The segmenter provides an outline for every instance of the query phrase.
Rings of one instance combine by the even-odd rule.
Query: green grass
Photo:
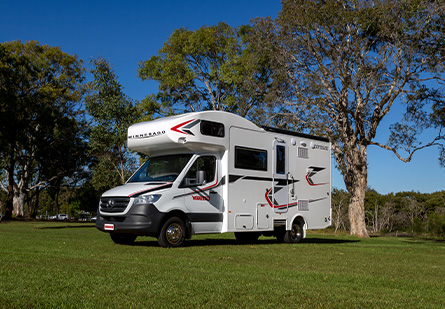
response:
[[[338,307],[364,307],[445,308],[445,242],[419,239],[381,237],[366,239],[360,239],[344,235],[310,234],[302,244],[278,244],[271,238],[261,238],[256,245],[237,245],[233,234],[195,236],[187,242],[185,247],[174,249],[160,248],[154,238],[139,237],[133,246],[115,245],[107,234],[98,231],[90,224],[77,224],[26,222],[0,223],[0,308],[43,307],[47,308],[74,307],[101,308],[105,307],[160,308],[170,307],[191,308],[202,307],[215,308]]]

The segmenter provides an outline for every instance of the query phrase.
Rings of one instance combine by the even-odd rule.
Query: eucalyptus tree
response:
[[[0,136],[1,170],[2,178],[1,187],[8,192],[8,201],[6,205],[6,216],[10,218],[13,209],[16,216],[24,216],[25,196],[32,190],[38,187],[46,186],[55,179],[65,176],[74,170],[78,160],[70,160],[71,156],[80,156],[77,152],[77,146],[82,147],[82,111],[81,107],[82,85],[84,78],[84,70],[82,62],[75,56],[62,52],[60,48],[47,45],[41,45],[35,41],[24,42],[14,41],[0,44],[0,102],[1,106],[0,117]]]
[[[391,151],[401,160],[408,162],[416,151],[427,146],[443,145],[442,123],[436,121],[437,137],[425,143],[417,138],[424,128],[431,128],[430,114],[432,105],[443,107],[444,31],[444,1],[398,0],[367,1],[363,0],[338,1],[334,0],[321,1],[311,0],[283,0],[281,11],[277,19],[265,18],[257,19],[252,26],[256,30],[250,37],[250,42],[263,52],[269,54],[276,74],[274,92],[280,96],[275,102],[276,118],[297,128],[308,130],[313,133],[326,135],[330,138],[335,159],[351,197],[349,207],[350,232],[356,236],[367,237],[364,206],[368,169],[368,147],[372,145]],[[401,119],[391,126],[392,133],[387,143],[375,139],[384,119],[395,116]],[[397,115],[391,112],[395,109],[405,111]]]
[[[91,60],[92,67],[93,80],[88,83],[89,93],[85,98],[87,111],[92,118],[89,139],[89,154],[95,158],[94,162],[92,181],[97,191],[102,191],[119,184],[123,184],[129,175],[134,169],[135,159],[126,147],[127,133],[128,127],[139,119],[139,113],[134,103],[129,97],[124,94],[123,89],[117,78],[112,67],[108,61],[102,58]]]
[[[267,56],[255,53],[244,40],[250,31],[250,26],[244,26],[237,29],[221,22],[214,26],[204,26],[194,31],[183,28],[176,30],[167,40],[159,51],[157,56],[153,56],[148,60],[141,62],[138,69],[139,77],[143,80],[153,80],[159,82],[159,92],[155,95],[150,95],[142,102],[142,106],[146,113],[150,114],[157,113],[163,115],[182,113],[186,111],[221,110],[232,112],[245,116],[251,115],[257,106],[264,102],[265,86],[269,81],[270,70],[267,65]]]

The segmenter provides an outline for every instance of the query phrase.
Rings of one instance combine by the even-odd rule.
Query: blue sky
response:
[[[90,59],[100,56],[110,61],[127,95],[136,100],[140,100],[148,94],[156,92],[156,82],[143,82],[137,78],[138,63],[155,55],[175,29],[185,27],[194,30],[204,25],[214,25],[221,21],[233,26],[248,24],[252,18],[270,16],[275,18],[281,8],[279,0],[249,0],[199,1],[195,0],[131,1],[94,1],[55,1],[44,0],[38,1],[10,1],[0,0],[0,7],[2,11],[0,22],[0,42],[19,40],[23,41],[36,40],[43,44],[58,46],[65,52],[78,55],[87,65]],[[403,163],[392,153],[370,145],[368,152],[369,162],[368,185],[381,193],[405,191],[417,191],[426,193],[445,190],[445,169],[439,166],[437,149],[423,150],[416,154],[411,163]],[[393,110],[387,117],[378,132],[377,140],[383,143],[387,140],[389,126],[399,115]],[[332,177],[333,187],[344,188],[341,175],[333,169]]]

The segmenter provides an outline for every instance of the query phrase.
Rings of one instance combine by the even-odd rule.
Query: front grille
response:
[[[126,217],[124,216],[101,216],[101,221],[110,222],[124,222],[126,219]]]
[[[102,212],[109,213],[119,213],[124,212],[127,207],[129,202],[130,202],[130,198],[126,197],[102,197],[100,201],[100,209]]]

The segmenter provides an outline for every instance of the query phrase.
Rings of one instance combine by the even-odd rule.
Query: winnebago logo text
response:
[[[149,132],[140,134],[130,135],[129,134],[128,139],[143,139],[147,138],[154,137],[165,134],[165,130],[160,131],[154,132]]]

